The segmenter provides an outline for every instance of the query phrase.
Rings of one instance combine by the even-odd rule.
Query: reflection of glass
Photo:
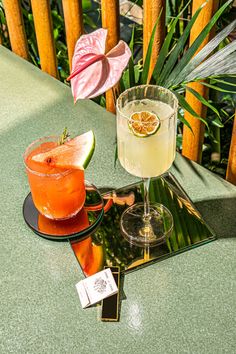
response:
[[[103,269],[104,255],[104,251],[102,246],[94,244],[91,236],[90,236],[85,239],[81,241],[72,241],[71,244],[73,250],[75,255],[78,260],[85,275],[86,276],[90,276],[98,272]]]
[[[121,94],[117,101],[117,127],[118,157],[121,164],[130,174],[144,178],[144,201],[143,205],[137,204],[128,208],[122,216],[121,221],[121,229],[130,242],[141,245],[154,245],[160,242],[160,239],[169,234],[173,226],[172,216],[166,208],[157,204],[149,204],[149,192],[150,178],[161,175],[169,169],[173,162],[175,157],[176,135],[176,121],[178,105],[178,101],[173,93],[167,89],[158,86],[148,85],[142,85],[127,90]]]
[[[39,212],[48,218],[57,220],[70,218],[78,213],[84,204],[86,195],[85,191],[84,174],[84,170],[75,169],[71,170],[53,167],[48,164],[41,164],[32,160],[33,156],[39,153],[49,151],[53,148],[58,145],[58,137],[47,137],[36,140],[28,147],[24,155],[24,159],[30,187],[34,203]]]
[[[106,207],[110,207],[107,202],[104,207],[103,200],[97,188],[85,180],[86,184],[86,198],[83,208],[74,216],[67,219],[51,219],[44,216],[37,210],[33,202],[31,193],[26,197],[23,206],[23,216],[28,226],[39,236],[54,240],[82,239],[92,234],[100,224],[103,218],[104,212]]]
[[[42,233],[49,235],[61,236],[67,235],[71,235],[77,233],[77,234],[81,231],[89,227],[90,223],[89,224],[88,214],[85,208],[82,208],[73,218],[61,220],[56,220],[50,219],[46,217],[39,213],[38,218],[38,230]]]

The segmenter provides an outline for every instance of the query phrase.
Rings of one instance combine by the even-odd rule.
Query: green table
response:
[[[0,205],[1,219],[0,258],[1,262],[0,271],[1,294],[0,311],[0,353],[130,353],[235,353],[235,318],[236,290],[235,282],[236,188],[197,165],[177,155],[172,171],[200,210],[205,219],[220,238],[208,244],[127,275],[124,282],[125,299],[122,303],[120,323],[103,323],[98,320],[98,306],[83,310],[74,285],[84,277],[68,243],[57,243],[37,237],[25,224],[22,215],[22,203],[29,189],[23,165],[22,155],[28,144],[38,137],[58,133],[66,126],[74,135],[93,128],[97,142],[95,154],[85,177],[98,186],[118,187],[136,181],[119,166],[114,167],[115,118],[91,101],[85,100],[74,105],[70,89],[0,46],[0,81],[1,197]]]

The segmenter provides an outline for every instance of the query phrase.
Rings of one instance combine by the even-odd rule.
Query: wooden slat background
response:
[[[70,71],[72,67],[72,59],[76,42],[83,32],[83,23],[82,4],[82,0],[62,0],[64,16],[65,22],[66,36],[68,51],[69,62],[70,66]]]
[[[10,40],[12,51],[23,58],[27,60],[29,59],[28,48],[25,30],[24,26],[22,13],[21,9],[20,0],[4,0],[3,3],[5,11],[8,29]]]
[[[234,122],[232,134],[230,150],[229,155],[228,167],[227,170],[226,179],[230,182],[236,185],[236,111],[235,113]]]
[[[108,34],[106,46],[106,52],[110,51],[118,42],[120,37],[120,29],[119,6],[119,1],[115,0],[103,0],[101,1],[102,21],[102,27],[107,29],[108,30]],[[115,113],[115,109],[114,96],[112,90],[108,90],[106,94],[106,109],[111,112]],[[115,86],[114,91],[118,90]]]
[[[166,0],[143,0],[143,9],[144,13],[143,18],[143,60],[145,61],[146,54],[153,29],[157,21],[159,15],[162,10],[162,13],[159,22],[158,22],[152,50],[152,54],[150,64],[148,79],[149,80],[152,74],[158,55],[165,37],[165,8]]]
[[[184,156],[199,163],[201,162],[202,154],[202,147],[204,138],[205,126],[203,122],[196,118],[186,111],[185,114],[185,118],[190,124],[192,128],[193,132],[186,126],[184,126],[183,135],[183,148],[182,152]],[[190,35],[190,46],[198,36],[204,27],[207,25],[217,9],[219,5],[219,0],[209,0],[206,6],[203,8],[194,25],[192,28]],[[200,117],[205,118],[206,116],[206,107],[200,102],[188,91],[186,93],[186,99],[188,103],[192,106],[195,111]],[[198,83],[192,83],[188,85],[198,92],[204,97],[208,100],[208,88]],[[206,1],[204,0],[193,0],[192,11],[193,15],[199,7]],[[215,27],[209,35],[208,35],[199,48],[198,51],[211,39],[215,32]]]
[[[41,69],[56,78],[58,78],[57,61],[56,56],[55,45],[53,36],[52,19],[51,17],[50,2],[49,0],[31,0],[32,9],[34,18],[34,22],[40,59]]]

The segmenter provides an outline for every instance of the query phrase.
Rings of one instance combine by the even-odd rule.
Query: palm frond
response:
[[[204,98],[201,94],[192,88],[188,86],[186,86],[187,91],[188,91],[194,95],[202,104],[209,108],[220,118],[220,116],[219,112],[214,106],[210,104],[210,102]]]
[[[181,52],[183,51],[187,41],[189,37],[190,32],[198,16],[202,9],[206,4],[205,2],[195,13],[189,22],[184,31],[181,37],[179,38],[177,43],[166,62],[162,71],[160,74],[159,78],[154,76],[155,80],[156,78],[156,83],[160,85],[164,85],[165,81],[169,76],[175,65]],[[159,66],[158,59],[157,62],[156,66]]]
[[[236,20],[233,21],[233,22],[215,36],[210,42],[206,44],[198,54],[194,57],[191,60],[182,71],[176,79],[174,84],[181,82],[183,82],[188,75],[192,73],[192,71],[208,57],[213,51],[233,30],[236,26]]]
[[[231,82],[223,80],[224,79],[215,78],[213,75],[212,80],[213,78],[213,82],[223,84],[229,86],[236,87],[236,83]],[[236,79],[236,76],[230,76],[233,77]]]
[[[192,128],[188,121],[184,118],[184,116],[179,113],[178,114],[178,119],[191,130],[192,134],[193,132]]]
[[[184,110],[189,112],[191,115],[200,120],[208,127],[208,124],[206,120],[198,115],[195,111],[189,104],[184,97],[184,96],[181,95],[176,92],[175,93],[176,97],[177,96],[179,103]]]
[[[175,86],[184,81],[184,79],[181,74],[187,65],[193,57],[201,44],[209,33],[210,31],[224,11],[229,5],[234,0],[228,0],[215,14],[210,21],[206,27],[204,28],[196,39],[191,46],[184,55],[176,66],[165,83],[165,87],[171,87]]]
[[[153,72],[153,76],[156,82],[160,81],[159,80],[159,75],[161,74],[163,66],[165,62],[167,56],[169,52],[170,44],[172,39],[178,22],[180,17],[185,10],[189,5],[191,1],[191,0],[187,2],[187,3],[180,13],[177,16],[172,23],[170,27],[170,29],[165,38],[164,42],[162,46],[156,63]]]
[[[226,89],[223,88],[212,84],[210,84],[204,81],[200,81],[198,82],[205,86],[212,89],[220,92],[229,93],[236,93],[236,91],[234,91]]]
[[[132,30],[131,39],[129,45],[130,49],[132,54],[130,59],[129,62],[129,83],[130,87],[136,86],[135,85],[135,81],[134,64],[134,60],[133,56],[134,50],[134,37],[135,27],[133,26]]]
[[[193,81],[197,79],[202,79],[207,78],[211,76],[218,76],[230,74],[236,74],[236,41],[234,41],[213,55],[208,59],[201,64],[194,70],[185,78],[185,82],[189,82]]]

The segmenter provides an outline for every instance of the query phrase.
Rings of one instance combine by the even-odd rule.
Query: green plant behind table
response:
[[[188,122],[184,119],[183,112],[186,110],[195,117],[201,120],[208,126],[207,121],[201,117],[195,112],[194,108],[190,107],[184,97],[186,90],[190,90],[193,95],[203,104],[215,113],[219,124],[222,124],[219,111],[208,101],[192,89],[187,87],[188,82],[198,81],[213,89],[227,92],[230,90],[221,88],[216,84],[220,80],[224,85],[225,81],[222,77],[236,77],[236,41],[228,43],[225,47],[212,54],[233,30],[236,26],[236,20],[232,21],[228,26],[221,31],[195,56],[197,50],[217,21],[232,2],[234,0],[228,0],[215,14],[207,26],[202,31],[192,45],[186,51],[186,45],[189,40],[189,34],[203,6],[198,9],[186,26],[181,37],[175,43],[173,40],[177,24],[183,13],[189,5],[191,1],[189,1],[176,18],[174,18],[170,25],[162,47],[159,54],[150,83],[153,83],[167,88],[171,90],[177,95],[181,107],[179,119],[191,129]],[[150,41],[145,61],[142,65],[141,61],[135,65],[132,57],[130,64],[121,81],[121,86],[122,90],[132,86],[147,83],[148,72],[152,50],[153,39],[155,34],[156,27],[155,25]],[[131,50],[133,45],[133,35],[130,44]],[[236,87],[236,84],[232,83],[232,87]],[[204,79],[210,79],[205,83]]]
[[[203,165],[209,169],[225,177],[230,142],[231,138],[232,126],[235,108],[235,100],[232,99],[233,92],[236,90],[235,85],[236,79],[234,74],[230,74],[232,83],[228,84],[228,74],[220,76],[226,71],[222,70],[218,77],[210,76],[205,83],[210,89],[210,96],[208,102],[196,92],[191,91],[201,102],[207,106],[207,116],[204,121],[206,122],[207,126],[203,148]],[[192,26],[201,10],[200,8],[191,20],[186,21],[187,15],[191,1],[170,0],[169,2],[175,3],[176,7],[173,7],[172,13],[167,9],[167,36],[161,52],[161,56],[158,61],[151,83],[165,85],[162,81],[166,80],[184,58],[186,50],[188,49],[189,35]],[[231,40],[235,39],[234,34],[236,31],[227,35],[235,26],[235,14],[231,9],[229,0],[224,7],[220,9],[217,16],[217,24],[218,28],[223,28],[229,24],[232,25],[220,33],[216,40],[221,44],[216,49],[220,50],[229,44]],[[184,97],[187,88],[186,83],[188,82],[184,80],[174,87],[173,85],[167,86],[179,95],[182,107],[180,107],[177,135],[177,148],[180,152],[182,148],[182,142],[183,122],[187,124],[184,120],[184,112],[186,109],[196,116],[194,111],[187,104]],[[121,90],[145,82],[147,73],[143,76],[143,65],[142,61],[137,62],[135,59],[130,62],[129,68],[124,74],[121,83]],[[206,36],[209,31],[209,27],[205,30],[191,50],[190,55],[199,46],[199,42]],[[226,57],[231,54],[235,55],[235,44],[231,44],[224,53]],[[134,28],[130,44],[131,50],[135,45],[135,32],[136,28]],[[210,55],[214,46],[214,42],[205,48]],[[209,68],[214,71],[215,65],[213,56],[213,62],[209,63]],[[181,8],[179,15],[175,17],[176,8]],[[207,55],[203,51],[202,61]],[[148,59],[146,65],[147,69],[149,65]],[[217,57],[221,58],[222,51]],[[233,64],[233,57],[229,59]],[[224,69],[221,62],[220,69]],[[181,31],[181,35],[178,41],[178,36]],[[182,64],[183,69],[187,63]],[[193,58],[190,57],[190,65]]]

